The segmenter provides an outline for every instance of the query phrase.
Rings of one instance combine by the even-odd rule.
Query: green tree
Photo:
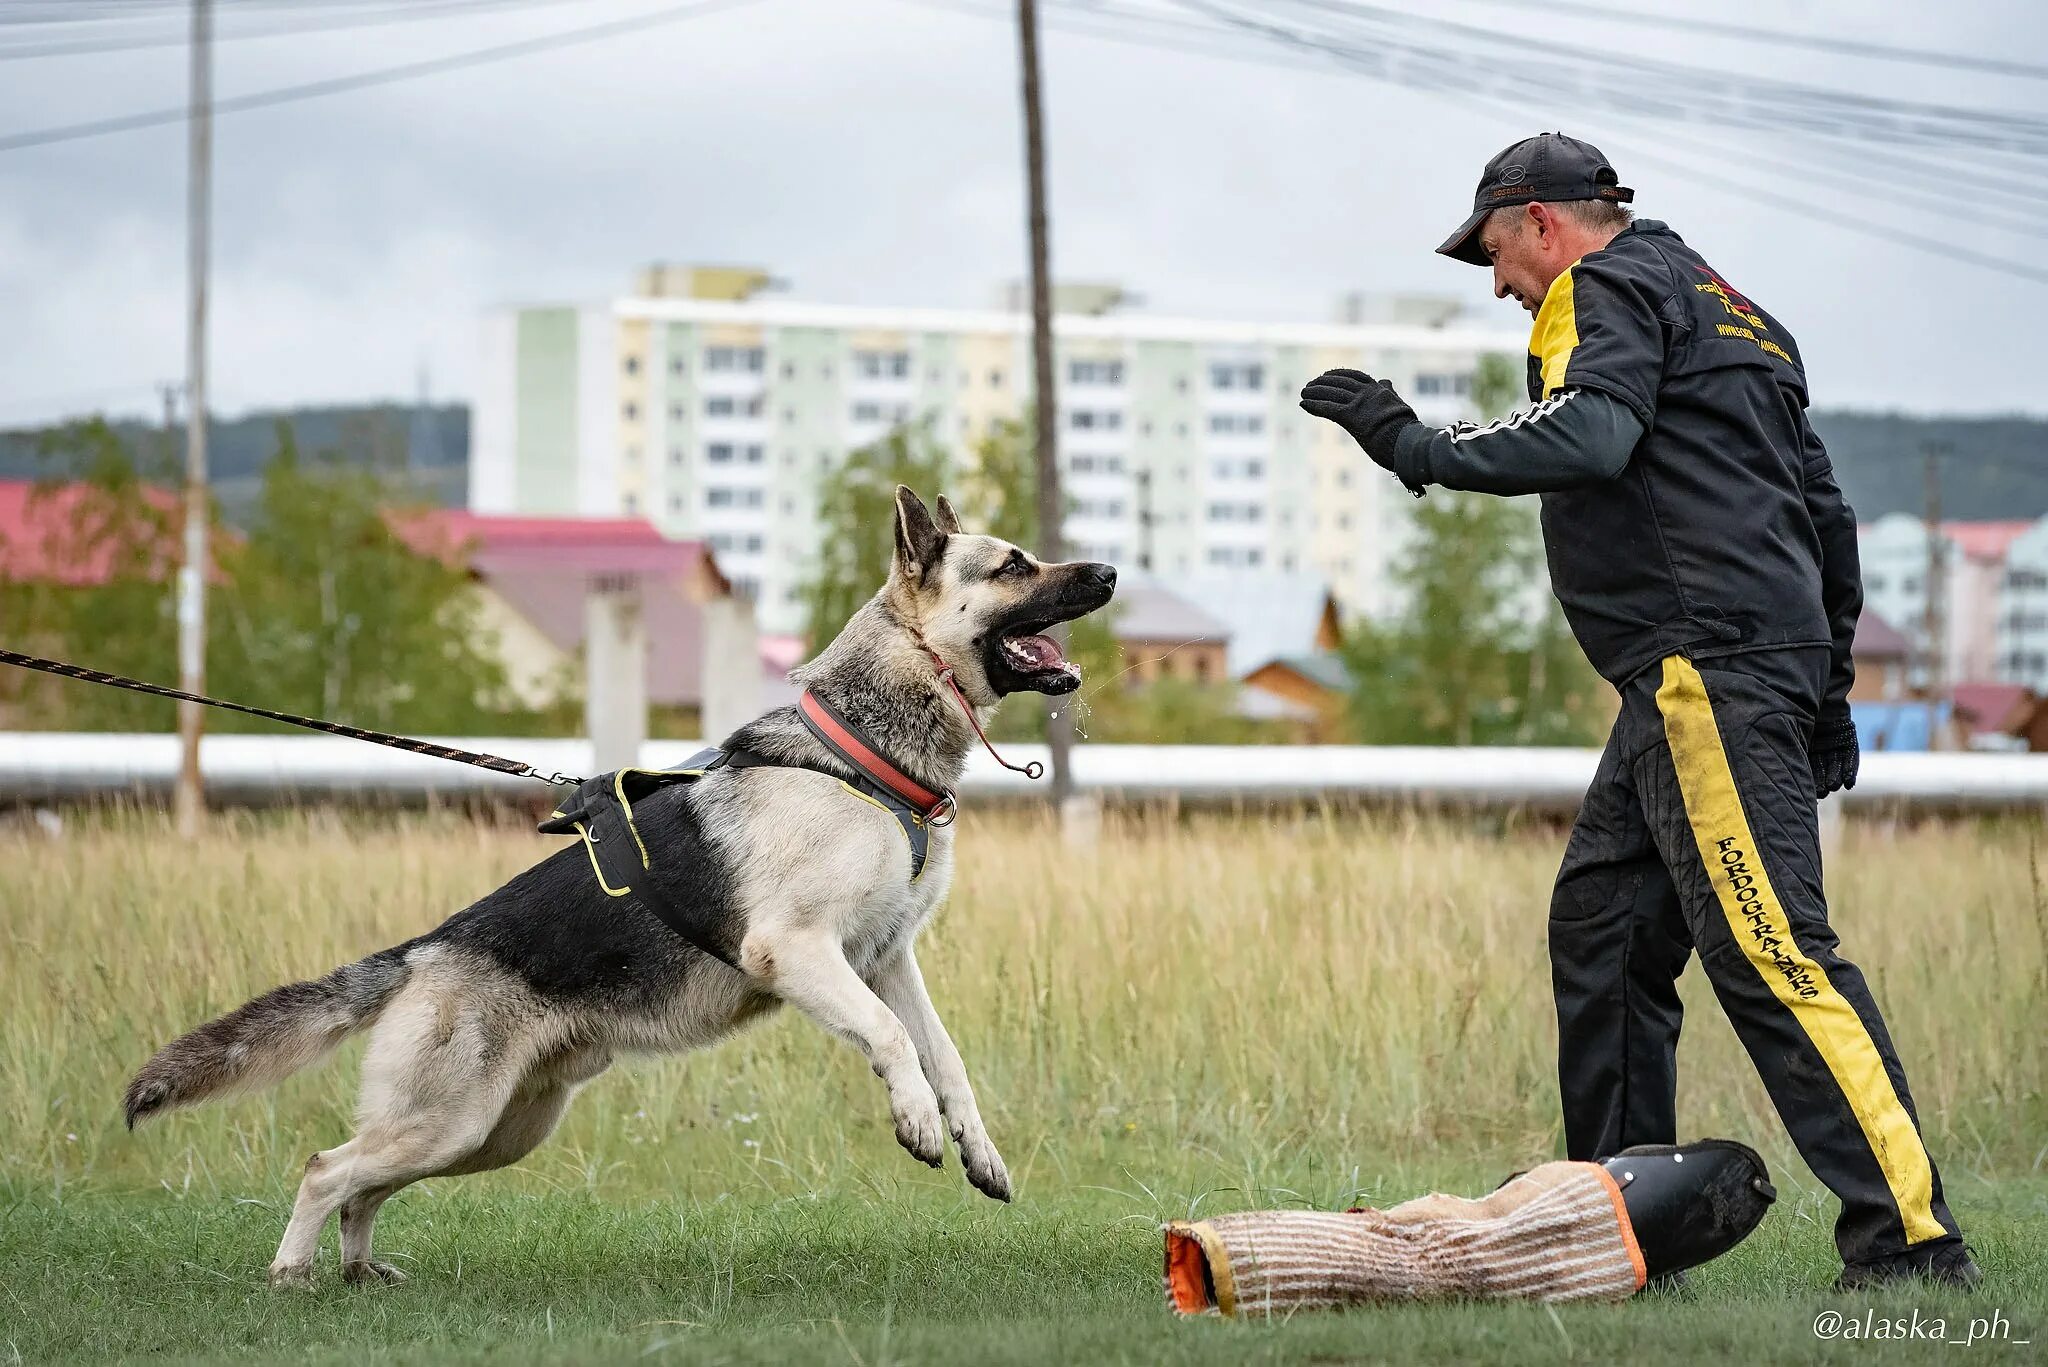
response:
[[[822,477],[818,493],[819,537],[815,560],[798,590],[805,613],[807,654],[814,655],[825,647],[886,580],[894,553],[895,487],[905,484],[929,500],[946,488],[953,467],[948,452],[935,439],[931,417],[896,427],[877,441],[850,453],[842,464]]]
[[[386,729],[459,733],[497,729],[508,690],[494,648],[477,624],[475,598],[462,568],[414,554],[390,530],[388,487],[366,471],[300,460],[288,430],[279,428],[279,452],[267,468],[253,523],[245,539],[216,526],[209,600],[207,691],[224,698]],[[114,430],[96,420],[60,430],[49,438],[52,457],[83,478],[37,491],[62,513],[38,559],[47,564],[99,567],[90,584],[68,584],[49,577],[0,585],[0,602],[11,640],[28,641],[36,652],[149,681],[174,681],[177,669],[173,590],[181,515],[176,495],[148,483]],[[174,704],[149,696],[52,679],[19,686],[22,721],[36,727],[165,731],[174,724]],[[212,711],[206,723],[213,730],[275,729],[273,723]]]
[[[329,461],[302,460],[289,427],[278,425],[278,452],[268,466],[247,541],[229,548],[226,561],[232,583],[216,615],[224,685],[233,679],[239,696],[261,696],[269,706],[377,728],[462,734],[489,728],[493,715],[507,707],[509,688],[494,648],[478,621],[476,600],[463,567],[411,551],[392,531],[390,487],[370,471]]]
[[[1391,623],[1362,622],[1348,634],[1342,650],[1355,684],[1347,712],[1357,738],[1372,743],[1445,744],[1568,744],[1597,736],[1600,687],[1547,594],[1531,620],[1530,585],[1544,582],[1540,540],[1532,501],[1437,489],[1415,505],[1409,543],[1391,575],[1403,598],[1403,610]],[[1480,361],[1473,388],[1474,405],[1483,420],[1509,411],[1523,386],[1506,357],[1486,356]]]
[[[134,458],[112,426],[97,418],[46,431],[36,443],[39,458],[74,477],[41,481],[29,496],[33,523],[47,528],[42,545],[15,548],[20,562],[92,573],[28,577],[0,584],[0,613],[17,648],[143,679],[170,679],[176,674],[176,629],[172,584],[181,516],[174,496],[146,484]],[[48,677],[17,676],[6,681],[26,724],[55,729],[154,731],[175,725],[175,704],[167,700]]]

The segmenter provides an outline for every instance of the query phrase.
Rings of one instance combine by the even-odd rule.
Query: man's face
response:
[[[1560,219],[1542,203],[1504,208],[1495,212],[1481,228],[1480,245],[1492,260],[1495,296],[1501,298],[1512,297],[1533,315],[1539,310],[1551,284],[1575,258],[1564,253]]]

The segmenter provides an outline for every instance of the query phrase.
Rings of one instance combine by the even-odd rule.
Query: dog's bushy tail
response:
[[[219,1096],[266,1087],[317,1062],[373,1020],[408,977],[403,945],[339,968],[321,979],[278,987],[170,1042],[147,1062],[126,1089],[123,1106],[128,1127],[158,1112]]]

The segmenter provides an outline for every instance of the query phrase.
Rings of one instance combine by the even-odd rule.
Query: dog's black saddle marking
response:
[[[860,771],[851,780],[818,766],[767,759],[749,750],[712,747],[698,752],[673,770],[625,768],[584,780],[538,827],[542,833],[576,835],[582,838],[601,891],[613,898],[630,898],[694,947],[736,969],[735,946],[726,945],[715,921],[722,909],[681,904],[665,893],[657,868],[659,850],[650,850],[634,817],[634,805],[673,785],[693,783],[720,768],[743,769],[759,767],[806,768],[833,778],[860,797],[888,811],[897,821],[910,847],[912,884],[922,876],[928,856],[931,822],[926,813]]]

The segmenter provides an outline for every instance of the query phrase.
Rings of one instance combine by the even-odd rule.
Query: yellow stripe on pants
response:
[[[1775,996],[1793,1015],[1825,1062],[1853,1112],[1897,1206],[1909,1245],[1945,1236],[1947,1232],[1932,1215],[1932,1170],[1924,1145],[1893,1084],[1877,1048],[1852,1005],[1830,983],[1824,970],[1798,947],[1756,847],[1701,676],[1688,660],[1666,657],[1657,698],[1687,815],[1708,875],[1735,940]]]

